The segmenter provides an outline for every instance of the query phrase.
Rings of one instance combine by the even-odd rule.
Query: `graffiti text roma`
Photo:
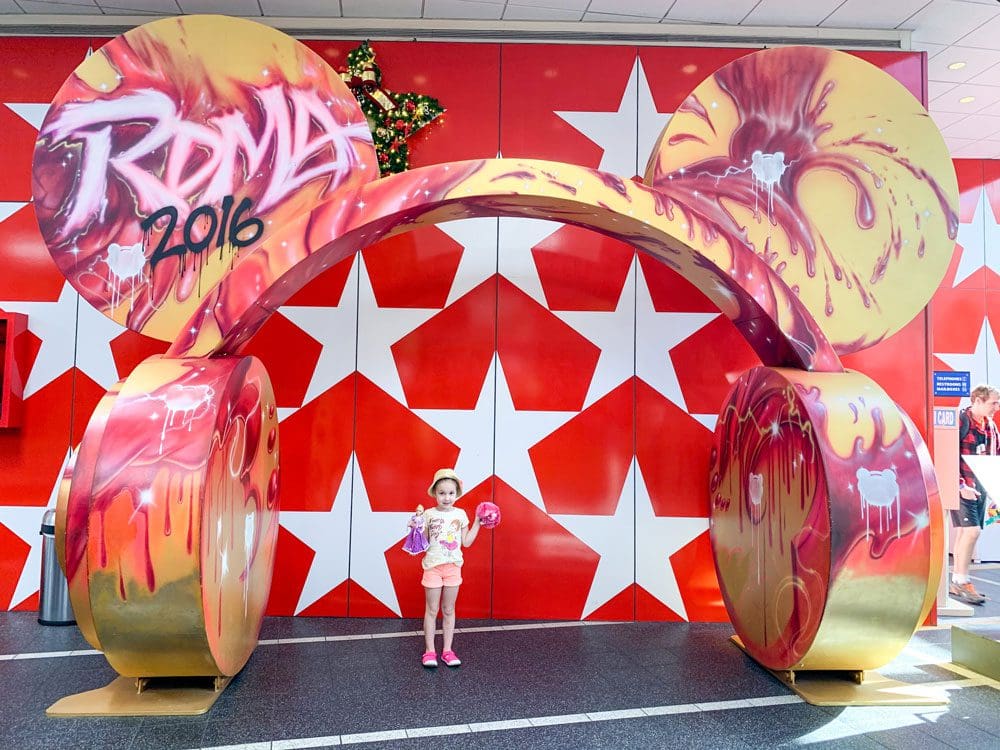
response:
[[[349,140],[371,138],[366,122],[344,124],[336,121],[327,102],[315,92],[277,84],[254,91],[263,123],[253,132],[243,112],[235,111],[208,118],[204,123],[182,119],[174,99],[164,92],[150,89],[135,91],[119,98],[67,104],[45,127],[42,136],[82,143],[79,180],[61,233],[66,237],[85,228],[101,211],[111,175],[125,182],[134,195],[138,214],[148,216],[168,205],[177,209],[178,221],[187,219],[194,205],[216,205],[255,177],[265,186],[255,200],[258,213],[265,213],[311,180],[328,176],[333,189],[356,166]],[[148,126],[142,138],[115,152],[115,126],[132,127],[139,122]],[[148,158],[163,148],[165,155],[162,169],[154,173],[148,170]]]

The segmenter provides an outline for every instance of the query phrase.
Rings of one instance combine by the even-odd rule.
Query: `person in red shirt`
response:
[[[1000,451],[1000,435],[993,419],[1000,406],[1000,390],[988,385],[979,385],[971,391],[971,404],[960,412],[959,450],[960,456],[960,508],[951,512],[952,524],[957,530],[953,552],[953,565],[952,580],[949,590],[950,595],[970,604],[982,605],[986,598],[975,589],[969,577],[968,571],[975,547],[984,524],[987,493],[966,462],[961,460],[961,455],[998,455]]]

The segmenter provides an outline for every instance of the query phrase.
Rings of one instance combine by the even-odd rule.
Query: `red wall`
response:
[[[730,383],[757,359],[730,324],[700,293],[661,264],[589,231],[542,221],[474,219],[421,230],[374,246],[313,282],[270,320],[249,348],[268,366],[281,410],[282,514],[271,614],[417,617],[423,610],[418,561],[400,550],[406,522],[436,468],[453,464],[465,481],[467,510],[488,497],[502,506],[504,523],[470,548],[458,613],[463,617],[724,620],[707,531],[707,464],[715,418]],[[435,95],[448,109],[444,118],[411,140],[412,165],[494,156],[557,159],[630,176],[640,174],[666,117],[704,76],[748,50],[676,48],[375,42],[387,88]],[[35,129],[10,106],[46,102],[87,51],[90,39],[5,39],[0,48],[0,127],[5,135],[0,160],[0,310],[27,312],[32,335],[23,427],[0,434],[0,607],[28,609],[37,606],[38,524],[67,452],[105,388],[164,345],[118,328],[78,300],[54,269],[34,224],[28,179]],[[997,224],[978,197],[998,184],[989,164],[961,162],[963,223],[987,216],[986,229],[963,225],[963,241],[980,265],[952,290],[957,258],[933,309],[937,333],[949,352],[973,352],[983,319],[996,301],[997,280],[983,268],[986,236]],[[929,354],[925,315],[890,340],[848,360],[849,366],[870,373],[925,429]],[[867,53],[865,58],[886,68],[920,97],[924,70],[919,54]],[[337,67],[354,43],[308,42]]]

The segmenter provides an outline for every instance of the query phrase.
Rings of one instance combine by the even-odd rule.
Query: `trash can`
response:
[[[45,625],[74,625],[75,621],[70,602],[66,577],[59,565],[55,544],[55,522],[56,510],[48,509],[44,514],[40,532],[42,536],[42,556],[38,623]]]

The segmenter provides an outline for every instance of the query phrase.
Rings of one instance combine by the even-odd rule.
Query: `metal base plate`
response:
[[[197,715],[206,713],[221,695],[231,678],[196,677],[180,678],[129,678],[120,676],[105,687],[68,696],[57,701],[46,710],[46,715],[66,717],[99,716],[134,716]]]
[[[815,671],[811,670],[793,671],[770,670],[765,667],[772,675],[809,704],[820,706],[916,706],[945,705],[949,703],[948,697],[931,685],[916,685],[887,678],[875,671]],[[749,656],[740,638],[734,635],[730,639]]]

